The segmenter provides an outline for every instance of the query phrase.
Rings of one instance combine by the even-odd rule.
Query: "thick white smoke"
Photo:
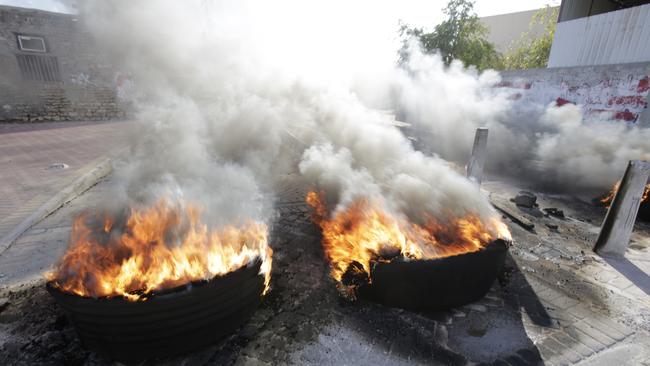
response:
[[[267,2],[185,1],[139,1],[137,8],[125,0],[86,1],[80,11],[98,42],[111,56],[111,62],[132,77],[138,92],[132,95],[138,123],[130,158],[116,172],[122,185],[115,202],[152,200],[169,191],[206,204],[212,223],[221,224],[248,219],[267,221],[272,213],[273,181],[283,173],[298,171],[327,192],[329,197],[344,205],[360,195],[383,197],[391,209],[417,219],[424,211],[441,218],[475,212],[484,218],[495,215],[486,200],[464,179],[431,153],[464,166],[467,161],[476,127],[490,127],[487,170],[493,174],[506,174],[559,190],[604,192],[621,174],[628,159],[648,159],[648,131],[605,121],[584,121],[577,107],[517,105],[493,87],[500,80],[499,73],[470,71],[457,62],[447,68],[437,56],[424,55],[413,45],[409,64],[400,69],[394,64],[396,43],[383,33],[390,23],[378,21],[361,32],[341,1],[307,5],[296,1]],[[392,117],[370,108],[390,108],[415,127],[411,131],[423,153],[414,150],[410,141],[392,124]],[[330,31],[338,16],[337,28]]]
[[[584,118],[580,106],[570,105],[565,106],[525,104],[512,101],[495,86],[501,79],[495,71],[480,73],[466,69],[458,62],[446,68],[439,58],[422,55],[416,47],[412,47],[411,62],[394,82],[394,106],[405,120],[415,125],[415,134],[423,148],[463,165],[467,160],[475,129],[484,125],[490,129],[486,170],[493,175],[508,175],[542,189],[564,192],[578,192],[594,195],[605,193],[620,178],[629,160],[650,158],[650,129],[632,126],[623,122],[607,120],[605,116],[594,115]]]
[[[376,19],[361,29],[343,2],[309,3],[287,0],[271,4],[253,1],[141,1],[136,8],[125,1],[89,1],[82,6],[83,17],[100,44],[109,50],[113,63],[132,76],[139,92],[133,98],[139,122],[133,155],[118,173],[125,186],[123,199],[145,199],[175,187],[190,199],[204,202],[218,223],[249,218],[265,220],[270,215],[274,177],[297,170],[344,204],[359,195],[382,195],[392,208],[415,217],[423,210],[437,215],[460,215],[472,209],[485,216],[492,214],[486,201],[462,177],[452,172],[444,161],[427,155],[434,153],[461,166],[467,162],[476,127],[490,127],[487,170],[491,174],[505,174],[556,190],[600,193],[606,191],[620,176],[628,159],[650,159],[648,144],[649,130],[591,118],[585,121],[578,107],[568,105],[561,107],[515,103],[493,86],[501,80],[497,72],[468,70],[458,62],[446,67],[438,56],[424,55],[413,45],[409,64],[396,68],[396,42],[385,34],[391,24]],[[414,127],[406,132],[416,137],[417,152],[401,131],[391,125],[392,118],[372,108],[392,109]]]
[[[496,215],[478,189],[441,160],[416,151],[387,115],[369,108],[362,100],[386,103],[385,97],[394,95],[396,84],[405,88],[399,92],[418,93],[407,83],[408,77],[395,69],[395,42],[369,39],[366,48],[353,25],[329,37],[317,19],[329,14],[332,28],[336,14],[345,9],[344,2],[321,4],[314,9],[295,1],[273,3],[273,14],[290,13],[271,22],[274,26],[267,29],[254,24],[270,10],[266,2],[178,1],[143,0],[137,3],[115,0],[85,2],[82,13],[92,33],[113,58],[112,63],[131,75],[138,91],[133,100],[139,123],[131,156],[118,173],[119,181],[124,182],[123,199],[146,200],[170,189],[181,191],[187,198],[205,203],[217,224],[248,218],[267,220],[271,211],[273,181],[280,174],[298,170],[313,183],[324,189],[343,204],[358,195],[382,196],[390,207],[416,218],[424,211],[442,219],[474,213],[485,219]],[[457,67],[438,82],[452,94],[474,87],[472,78]],[[374,80],[373,95],[359,91],[372,90],[364,80],[371,80],[373,75],[382,75]],[[453,85],[455,77],[467,80],[469,85]],[[422,62],[439,63],[438,58],[423,58]]]
[[[622,122],[595,118],[583,119],[581,107],[573,105],[567,105],[560,107],[548,106],[538,122],[549,130],[539,134],[536,145],[535,153],[540,165],[543,181],[565,190],[585,190],[602,193],[621,177],[630,159],[650,160],[650,129],[630,126]]]

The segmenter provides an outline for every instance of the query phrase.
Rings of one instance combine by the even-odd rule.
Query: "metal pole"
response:
[[[629,243],[640,205],[641,201],[650,173],[650,163],[638,160],[634,160],[629,162],[619,187],[609,208],[601,228],[598,238],[593,250],[600,254],[611,254],[623,256]]]
[[[646,103],[647,107],[640,113],[640,115],[639,119],[637,123],[640,127],[650,127],[650,93],[646,98]]]
[[[469,163],[467,167],[467,177],[473,181],[480,185],[482,180],[483,170],[486,158],[486,154],[488,134],[488,128],[481,127],[476,130],[473,148]]]

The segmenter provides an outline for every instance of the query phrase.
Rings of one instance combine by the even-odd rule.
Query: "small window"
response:
[[[45,41],[44,37],[21,35],[17,35],[19,49],[22,51],[36,52],[43,53],[47,52]]]

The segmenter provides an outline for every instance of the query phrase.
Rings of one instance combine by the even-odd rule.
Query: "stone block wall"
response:
[[[117,73],[105,57],[95,46],[92,38],[76,15],[62,14],[30,9],[0,6],[0,121],[20,121],[99,120],[123,118],[125,106],[118,97],[115,82]],[[18,57],[53,57],[59,70],[48,70],[48,72],[57,71],[55,80],[34,80],[27,77],[21,67]],[[17,39],[18,34],[41,37],[45,38],[47,53],[38,53],[20,50]]]
[[[81,120],[103,120],[119,118],[124,118],[125,114],[121,105],[116,98],[115,90],[113,88],[66,86],[49,86],[40,90],[35,101],[17,101],[3,106],[3,110],[0,114],[0,121],[3,120],[1,116],[5,116],[4,121],[14,121],[23,122],[46,121]]]

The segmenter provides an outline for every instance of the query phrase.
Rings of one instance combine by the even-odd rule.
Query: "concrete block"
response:
[[[644,127],[650,127],[650,93],[646,96],[646,104],[648,107],[643,111],[639,117],[638,124],[639,126]]]
[[[568,308],[566,311],[570,314],[576,318],[580,320],[594,316],[594,313],[589,310],[585,307],[581,305],[578,304],[578,305]]]
[[[486,154],[488,134],[488,128],[479,128],[476,130],[472,153],[469,163],[467,167],[467,177],[471,180],[480,185],[482,180],[483,170],[486,158]]]
[[[607,345],[592,337],[586,333],[579,330],[574,326],[570,326],[563,329],[563,331],[567,334],[573,339],[584,345],[595,352],[598,352],[606,348]],[[610,344],[612,343],[606,342]]]
[[[574,324],[575,328],[584,333],[590,337],[596,340],[600,343],[608,347],[616,343],[615,339],[609,336],[590,325],[589,324],[590,319],[585,319],[585,320],[578,322]]]
[[[607,319],[601,318],[597,318],[592,317],[588,321],[591,326],[602,332],[606,334],[617,341],[622,341],[628,336],[634,334],[633,330],[625,326],[611,321]]]
[[[570,348],[570,345],[563,344],[559,342],[551,337],[550,337],[543,340],[542,342],[545,346],[550,348],[563,359],[567,360],[570,364],[574,364],[580,361],[583,357],[578,353]]]
[[[565,296],[562,292],[556,290],[546,285],[538,289],[535,289],[535,291],[540,300],[544,301],[549,302],[555,299]]]
[[[567,296],[561,296],[554,299],[548,301],[559,309],[564,310],[566,310],[571,307],[578,304],[580,302]]]
[[[537,346],[544,359],[545,363],[556,365],[567,365],[571,364],[571,361],[564,357],[559,351],[555,350],[551,347],[546,344],[547,339],[536,345]]]
[[[594,354],[594,351],[579,341],[574,339],[564,332],[560,331],[553,334],[552,337],[558,342],[570,348],[580,355],[581,358],[586,358]]]
[[[634,160],[629,162],[619,188],[615,196],[604,220],[596,243],[593,250],[600,254],[624,255],[630,240],[643,194],[646,183],[647,184],[650,173],[650,163],[644,161]]]

